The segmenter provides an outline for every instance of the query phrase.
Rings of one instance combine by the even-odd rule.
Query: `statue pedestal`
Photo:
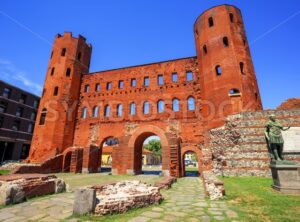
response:
[[[295,164],[288,164],[283,161],[280,163],[282,161],[278,161],[274,162],[272,161],[270,165],[271,171],[272,171],[273,185],[272,184],[273,189],[274,189],[283,193],[292,194],[300,194],[300,166]]]

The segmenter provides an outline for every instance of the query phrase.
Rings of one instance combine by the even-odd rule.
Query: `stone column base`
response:
[[[280,164],[280,162],[275,162],[277,163],[271,163],[270,167],[272,172],[273,183],[272,188],[283,193],[292,194],[300,194],[300,166],[295,164],[296,165],[290,165]]]

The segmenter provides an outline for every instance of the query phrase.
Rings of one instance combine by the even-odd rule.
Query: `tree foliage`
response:
[[[150,140],[148,144],[145,145],[145,149],[146,149],[154,153],[155,155],[160,156],[162,155],[162,149],[161,142],[159,140],[155,139],[151,140]]]

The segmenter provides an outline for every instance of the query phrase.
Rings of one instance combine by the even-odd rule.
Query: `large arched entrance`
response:
[[[99,169],[101,166],[101,172],[105,172],[109,173],[112,171],[113,153],[113,149],[115,149],[119,144],[119,143],[118,139],[112,136],[108,136],[110,137],[107,137],[101,142],[100,147],[101,152],[98,154],[100,155],[99,160],[100,158],[99,165]]]
[[[140,128],[136,130],[130,138],[128,144],[129,155],[128,156],[127,173],[130,174],[142,174],[143,172],[143,148],[144,143],[147,139],[148,138],[152,136],[155,136],[160,138],[161,146],[161,173],[164,175],[170,175],[169,163],[170,159],[169,143],[167,137],[162,129],[159,128],[155,126],[146,126]]]

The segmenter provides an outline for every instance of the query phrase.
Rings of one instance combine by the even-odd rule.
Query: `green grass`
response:
[[[8,175],[10,172],[10,170],[0,170],[0,174],[3,175]]]
[[[294,195],[289,195],[283,194],[273,190],[271,187],[272,183],[272,178],[262,178],[252,177],[250,178],[236,177],[233,178],[221,178],[225,183],[226,199],[230,207],[231,207],[239,214],[241,221],[245,221],[249,222],[253,221],[257,222],[261,221],[266,222],[293,222],[300,221],[300,196]]]
[[[191,166],[186,166],[185,169],[186,172],[198,172],[199,171],[197,167]]]

